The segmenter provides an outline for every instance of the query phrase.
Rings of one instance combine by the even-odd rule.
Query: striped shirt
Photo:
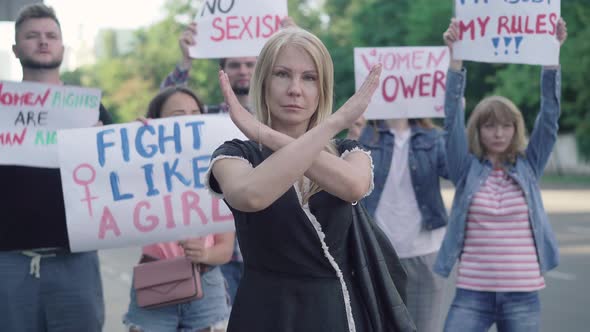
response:
[[[499,292],[532,291],[541,289],[545,287],[544,279],[541,275],[536,249],[528,214],[528,207],[522,191],[518,184],[502,170],[493,170],[478,192],[474,196],[469,208],[466,226],[465,241],[459,264],[457,287],[470,290]]]

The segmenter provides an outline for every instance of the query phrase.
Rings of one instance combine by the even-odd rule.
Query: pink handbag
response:
[[[136,299],[139,306],[145,308],[155,308],[163,306],[183,303],[202,298],[203,294],[201,283],[200,273],[198,264],[193,264],[187,257],[177,257],[177,258],[157,260],[138,264],[134,267],[133,282],[136,293]]]

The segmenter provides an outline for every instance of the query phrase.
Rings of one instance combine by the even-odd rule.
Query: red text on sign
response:
[[[7,106],[35,106],[37,105],[44,106],[51,90],[47,89],[44,93],[38,94],[30,91],[24,92],[3,92],[4,85],[0,82],[0,105]]]
[[[558,18],[554,12],[548,15],[544,14],[539,14],[535,18],[527,16],[500,16],[498,19],[498,29],[497,31],[498,35],[503,34],[545,34],[554,35],[556,31],[556,27]]]
[[[522,34],[534,35],[533,34],[541,35],[545,34],[554,35],[556,31],[558,16],[554,13],[549,14],[539,14],[535,16],[518,15],[506,16],[498,16],[495,32],[493,27],[488,29],[491,18],[490,16],[483,17],[479,17],[473,20],[459,22],[459,40],[465,39],[474,40],[478,37],[484,37],[488,34],[493,33],[499,35]]]
[[[374,55],[372,60],[365,54],[361,54],[361,58],[366,69],[369,70],[377,63],[382,64],[384,71],[417,70],[429,69],[434,68],[438,68],[445,57],[447,50],[443,49],[437,54],[434,52],[417,49],[409,52],[401,52],[403,51],[381,53]]]
[[[268,38],[280,29],[280,25],[282,18],[278,15],[266,15],[262,16],[233,16],[217,17],[213,19],[212,26],[214,31],[210,39],[215,42],[220,42],[226,40],[242,40]]]
[[[152,201],[144,200],[138,202],[133,209],[133,215],[131,219],[136,230],[142,233],[148,233],[160,228],[164,227],[168,229],[173,229],[177,227],[177,222],[174,217],[172,199],[171,195],[162,196],[164,211],[162,216],[150,212],[152,209]],[[191,190],[183,192],[180,196],[180,206],[182,213],[182,225],[189,226],[195,222],[206,225],[210,222],[217,223],[231,221],[233,220],[231,213],[226,215],[221,214],[221,208],[219,199],[213,197],[211,201],[211,209],[212,215],[210,220],[201,208],[201,202],[199,194]],[[108,232],[112,232],[117,238],[121,233],[117,221],[108,207],[104,207],[100,221],[98,239],[104,239]]]
[[[381,90],[383,98],[386,102],[393,102],[397,100],[400,94],[400,91],[404,99],[411,99],[417,97],[434,97],[438,95],[440,91],[445,91],[445,73],[439,69],[433,73],[425,73],[417,75],[410,79],[405,79],[401,76],[389,75],[383,79]]]
[[[9,132],[0,132],[0,146],[10,146],[14,145],[21,146],[23,142],[26,135],[27,129],[28,128],[24,128],[20,133],[21,134]]]

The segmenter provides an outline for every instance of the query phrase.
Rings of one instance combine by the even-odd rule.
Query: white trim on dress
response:
[[[223,155],[219,155],[210,161],[209,167],[205,175],[205,182],[204,184],[210,194],[214,197],[221,199],[225,198],[224,197],[223,193],[218,193],[213,190],[210,185],[210,176],[212,176],[212,169],[214,164],[218,161],[224,159],[233,159],[242,160],[249,164],[252,168],[253,167],[251,163],[246,159],[242,157],[236,156]]]
[[[344,151],[341,155],[340,157],[343,159],[352,153],[359,152],[363,153],[368,156],[371,166],[371,175],[370,184],[369,188],[367,192],[363,197],[363,198],[369,196],[372,192],[374,188],[374,166],[370,151],[367,151],[358,147],[352,148],[354,149]],[[352,204],[356,206],[356,202]]]
[[[355,324],[351,306],[350,295],[342,272],[334,258],[329,251],[329,248],[324,240],[326,236],[323,231],[320,224],[310,210],[309,203],[309,199],[306,204],[301,206],[303,210],[312,224],[320,240],[324,255],[328,260],[331,266],[333,267],[340,282],[343,295],[348,324],[349,328],[349,332],[356,332]],[[303,179],[303,186],[309,191],[310,182],[305,176]],[[301,193],[297,187],[297,185],[294,186],[300,203],[302,203],[303,198]]]

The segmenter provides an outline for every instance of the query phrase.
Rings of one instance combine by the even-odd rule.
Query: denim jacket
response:
[[[434,266],[434,271],[443,276],[448,276],[463,249],[467,214],[473,195],[477,193],[492,169],[492,164],[487,160],[481,160],[468,151],[468,143],[465,130],[464,113],[461,101],[465,90],[466,71],[449,70],[447,76],[445,102],[445,129],[447,134],[445,138],[450,180],[454,183],[456,189],[447,231]],[[529,217],[539,261],[541,274],[556,267],[559,260],[557,242],[544,209],[538,183],[556,140],[560,110],[560,86],[561,74],[559,70],[551,69],[544,69],[541,76],[541,108],[536,120],[528,145],[523,155],[518,157],[514,164],[506,165],[507,174],[519,185],[523,192],[528,206]]]
[[[441,194],[439,176],[448,178],[447,172],[446,158],[444,150],[444,142],[440,130],[434,129],[426,129],[416,125],[412,125],[408,160],[410,168],[410,174],[414,192],[422,218],[423,229],[431,230],[443,227],[447,224],[447,214]],[[374,191],[362,201],[368,212],[373,218],[382,195],[390,168],[394,151],[394,136],[383,121],[377,121],[377,128],[367,126],[359,139],[360,143],[371,152],[374,168]]]

